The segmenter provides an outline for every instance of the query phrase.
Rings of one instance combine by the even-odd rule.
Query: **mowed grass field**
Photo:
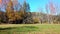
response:
[[[0,27],[0,34],[60,34],[60,24],[1,24]]]

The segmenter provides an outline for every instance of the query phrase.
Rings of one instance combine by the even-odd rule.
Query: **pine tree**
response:
[[[23,23],[30,24],[28,23],[32,23],[32,19],[31,16],[33,15],[31,15],[29,3],[28,3],[25,1],[24,0],[23,8],[25,15],[23,21]]]

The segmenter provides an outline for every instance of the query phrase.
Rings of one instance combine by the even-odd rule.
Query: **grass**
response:
[[[52,24],[16,24],[18,25],[14,24],[8,24],[4,25],[0,25],[0,34],[60,34],[60,25],[58,24],[54,24],[56,25]]]

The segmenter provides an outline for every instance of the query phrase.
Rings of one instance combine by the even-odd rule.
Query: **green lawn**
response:
[[[0,25],[0,34],[60,34],[60,25],[58,24],[54,24],[56,25],[52,24],[16,24],[18,25],[14,24],[5,24],[7,25],[3,24],[5,25]]]

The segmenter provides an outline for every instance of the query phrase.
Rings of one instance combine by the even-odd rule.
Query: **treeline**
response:
[[[0,23],[13,24],[23,24],[21,23],[26,24],[32,24],[33,22],[30,10],[29,2],[28,4],[25,0],[23,4],[21,4],[16,0],[10,1],[12,0],[6,1],[8,0],[3,0],[6,2],[1,2],[4,4],[2,6],[4,6],[5,11],[4,13],[1,9],[0,12]],[[1,8],[2,8],[3,7],[1,7]]]
[[[45,24],[43,23],[49,24],[53,24],[51,23],[56,24],[60,24],[60,14],[56,15],[52,15],[55,13],[55,10],[60,9],[53,6],[55,4],[51,3],[47,5],[46,6],[46,10],[47,14],[43,13],[43,11],[44,10],[40,9],[39,8],[40,12],[30,12],[30,7],[29,2],[28,4],[25,0],[23,3],[20,3],[16,0],[12,0],[14,1],[8,0],[9,1],[5,0],[1,3],[0,8],[0,24],[34,24],[38,23]],[[50,12],[47,10],[50,10],[51,14],[47,13]],[[2,9],[3,7],[4,11]],[[56,12],[58,12],[57,10]],[[55,8],[57,9],[54,9]]]
[[[60,14],[56,15],[53,15],[49,14],[49,15],[45,13],[39,12],[32,12],[32,15],[34,16],[32,16],[34,20],[33,19],[34,23],[45,24],[60,24]]]

